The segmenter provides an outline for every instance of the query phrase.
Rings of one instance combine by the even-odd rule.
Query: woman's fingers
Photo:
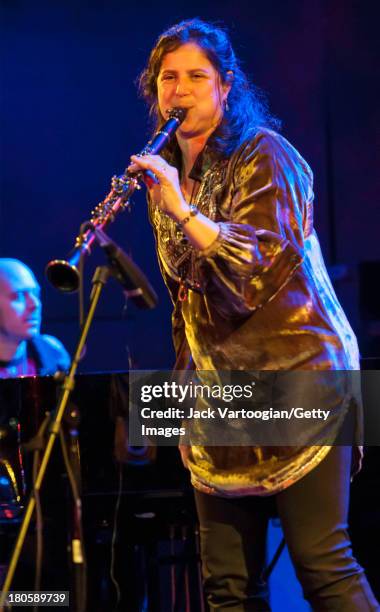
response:
[[[127,169],[131,172],[136,172],[142,168],[135,163],[133,163],[129,165]]]
[[[158,155],[153,155],[135,156],[131,156],[131,164],[128,168],[129,171],[133,172],[137,165],[137,170],[143,170],[145,175],[144,179],[150,191],[152,190],[152,184],[149,184],[146,180],[147,171],[156,178],[159,184],[160,190],[156,190],[153,199],[163,212],[174,218],[185,217],[183,209],[184,202],[179,182],[178,172],[176,168],[168,164],[163,158]]]
[[[160,181],[170,180],[168,174],[171,168],[160,156],[131,156],[132,163],[127,169],[132,172],[137,169],[150,170],[155,174]]]
[[[149,163],[139,163],[142,158],[138,156],[132,156],[137,163],[133,163],[128,166],[127,170],[131,173],[136,173],[142,170],[144,171],[141,177],[148,189],[152,189],[152,187],[159,184],[158,173],[152,170]]]

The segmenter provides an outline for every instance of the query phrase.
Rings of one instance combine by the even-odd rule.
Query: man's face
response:
[[[40,288],[34,276],[29,269],[21,265],[11,265],[6,269],[0,267],[0,335],[4,340],[20,341],[29,339],[39,334],[41,322],[41,311]]]

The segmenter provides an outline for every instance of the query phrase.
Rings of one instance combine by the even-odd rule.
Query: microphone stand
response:
[[[61,394],[56,408],[53,412],[49,434],[33,489],[30,495],[9,564],[5,580],[0,593],[0,611],[3,612],[28,529],[36,506],[36,498],[39,494],[56,439],[60,432],[62,421],[73,389],[75,385],[75,376],[102,291],[109,277],[113,276],[122,283],[126,295],[143,308],[154,308],[157,302],[156,294],[143,274],[129,257],[102,231],[96,230],[96,236],[98,241],[108,257],[108,265],[97,267],[93,276],[89,307],[82,329],[69,372],[64,378],[61,388]]]
[[[81,497],[82,491],[81,462],[79,442],[79,433],[80,413],[76,405],[70,402],[64,416],[64,427],[60,431],[60,438],[64,462],[69,482],[66,489],[67,499],[70,495],[70,489],[73,499],[69,512],[68,545],[68,558],[71,570],[70,575],[71,581],[70,598],[72,593],[74,598],[70,603],[73,610],[85,612],[87,594],[86,590],[87,580],[87,568],[85,552],[83,548],[82,503]]]

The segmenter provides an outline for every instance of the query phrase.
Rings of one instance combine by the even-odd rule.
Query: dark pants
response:
[[[291,558],[305,597],[315,611],[362,612],[380,610],[366,579],[362,569],[353,556],[347,529],[351,457],[351,447],[336,446],[332,448],[325,459],[306,476],[282,492],[270,497],[220,498],[195,491],[195,495],[201,530],[201,549],[204,584],[210,610],[225,609],[233,612],[270,610],[267,589],[261,578],[265,559],[266,536],[268,521],[275,503],[279,515]]]

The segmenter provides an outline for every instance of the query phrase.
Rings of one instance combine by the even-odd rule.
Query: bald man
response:
[[[40,334],[41,316],[40,286],[31,270],[19,260],[7,258],[0,258],[0,378],[4,378],[39,375],[52,375],[58,370],[68,370],[70,363],[69,355],[59,340],[51,336]]]

